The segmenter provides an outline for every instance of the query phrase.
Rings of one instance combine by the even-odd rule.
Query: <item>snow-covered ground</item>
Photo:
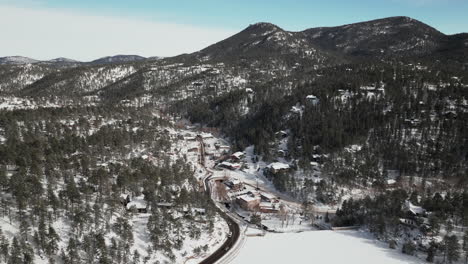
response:
[[[425,262],[415,257],[404,255],[400,251],[389,249],[387,244],[378,241],[372,238],[371,234],[361,231],[310,231],[312,232],[272,234],[270,233],[263,237],[248,237],[246,242],[239,254],[231,263],[233,264],[256,263],[282,264],[285,263],[320,263],[373,264],[377,263],[382,264],[417,264]]]

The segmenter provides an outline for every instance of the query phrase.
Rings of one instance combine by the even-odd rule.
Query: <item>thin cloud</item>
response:
[[[419,6],[424,6],[438,4],[453,4],[457,2],[460,2],[460,0],[391,0],[392,2],[396,2],[409,4]]]
[[[35,9],[14,7],[7,5],[0,5],[0,18],[2,41],[0,41],[0,56],[21,55],[41,59],[49,59],[59,57],[66,57],[86,61],[107,55],[124,54],[136,54],[144,56],[171,56],[196,51],[232,35],[235,31],[169,23],[143,21],[135,19],[81,14],[70,11],[50,9]]]

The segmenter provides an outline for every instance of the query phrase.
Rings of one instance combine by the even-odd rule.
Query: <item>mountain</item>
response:
[[[306,58],[314,60],[326,59],[329,55],[317,49],[315,45],[309,42],[302,33],[290,32],[270,23],[262,23],[252,24],[242,31],[222,41],[212,45],[200,51],[193,54],[200,60],[233,60],[254,58],[255,59],[265,57],[269,58],[274,57],[285,57]]]
[[[303,31],[309,42],[313,43],[323,49],[339,52],[346,55],[363,56],[388,55],[411,55],[422,54],[435,51],[441,44],[447,36],[433,28],[421,22],[411,18],[405,17],[393,17],[358,23],[335,27],[325,27],[313,28]]]
[[[7,57],[1,59],[4,68],[0,68],[0,90],[31,96],[45,96],[49,94],[72,95],[95,93],[106,95],[118,95],[117,99],[126,98],[125,91],[131,91],[132,95],[165,91],[165,95],[174,96],[175,91],[182,93],[194,82],[204,83],[198,92],[202,93],[206,89],[210,89],[230,91],[234,86],[238,89],[245,88],[253,84],[282,87],[282,89],[290,89],[290,85],[303,77],[304,73],[338,65],[389,58],[437,60],[464,63],[468,62],[468,34],[446,35],[419,21],[406,17],[392,17],[334,27],[326,27],[312,28],[297,32],[287,31],[271,23],[259,23],[253,24],[236,34],[197,52],[169,58],[146,58],[135,55],[121,55],[106,57],[85,63],[63,58],[40,62],[22,57]],[[224,83],[217,86],[208,83],[218,81],[224,78]],[[146,85],[142,91],[136,84]],[[180,75],[179,70],[190,73]],[[23,63],[33,63],[34,67]]]
[[[145,60],[146,58],[141,56],[135,55],[118,55],[114,56],[111,56],[100,58],[96,60],[90,62],[89,64],[94,64],[92,65],[101,64],[105,64],[120,63],[133,62]]]
[[[409,17],[391,17],[335,27],[324,27],[312,28],[297,32],[287,31],[270,23],[259,23],[251,25],[239,33],[193,54],[200,60],[227,60],[260,57],[264,56],[269,57],[275,56],[294,55],[295,59],[306,58],[318,60],[341,61],[350,61],[356,58],[368,57],[411,56],[423,56],[442,52],[446,55],[455,58],[451,52],[457,49],[459,53],[466,49],[466,38],[463,34],[455,35],[446,35],[430,26]]]
[[[1,57],[0,60],[0,65],[11,64],[17,65],[22,64],[29,64],[38,62],[38,60],[32,59],[27,57],[17,56],[9,56],[7,57]]]

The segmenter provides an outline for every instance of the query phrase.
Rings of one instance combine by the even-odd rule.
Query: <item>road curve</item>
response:
[[[238,240],[240,236],[240,229],[239,225],[224,212],[216,206],[215,206],[220,215],[223,217],[228,224],[230,232],[230,235],[220,248],[219,248],[207,258],[203,260],[200,264],[214,264],[223,257],[231,250]],[[200,144],[200,157],[199,161],[200,165],[206,169],[205,164],[205,151],[203,139],[201,136],[197,136],[198,140]],[[209,181],[210,181],[210,176],[207,176],[204,180],[205,191],[206,191],[208,196],[211,198],[211,193]],[[213,200],[213,204],[217,202]]]

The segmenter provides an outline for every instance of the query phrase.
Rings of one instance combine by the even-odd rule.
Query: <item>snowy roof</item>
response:
[[[410,201],[406,201],[406,205],[405,203],[407,209],[414,214],[421,214],[425,213],[426,210],[423,208],[422,207],[413,205]]]
[[[235,157],[238,159],[240,159],[243,155],[244,157],[244,153],[242,152],[237,152],[231,155]]]
[[[213,135],[210,133],[202,133],[201,137],[202,135],[202,138],[213,138]]]
[[[294,113],[302,113],[303,108],[301,107],[303,106],[292,106],[291,110],[290,111]]]
[[[132,207],[136,207],[138,209],[143,209],[147,207],[147,203],[144,199],[144,195],[140,195],[140,196],[132,198],[130,202],[127,205],[127,209],[130,209]]]
[[[387,180],[387,184],[390,185],[392,185],[396,183],[396,180],[392,179],[388,179],[390,180]]]
[[[239,168],[240,168],[240,164],[234,163],[232,163],[224,161],[224,163],[223,161],[220,165],[228,167]]]
[[[205,213],[206,211],[206,209],[202,208],[193,208],[191,209],[192,213]]]
[[[256,201],[260,198],[256,197],[253,197],[249,195],[242,195],[237,198],[245,201],[248,202]]]
[[[287,131],[282,130],[277,132],[274,134],[278,134],[287,135],[288,134]]]
[[[315,95],[308,95],[307,94],[306,99],[314,99],[312,100],[318,99]]]
[[[262,192],[261,195],[262,196],[268,199],[273,200],[271,199],[276,199],[276,196],[273,195],[269,193]]]
[[[270,168],[276,169],[274,170],[288,169],[290,168],[289,164],[287,164],[279,162],[275,162],[268,165],[269,169]]]
[[[233,185],[237,185],[243,183],[238,179],[231,179],[230,181]]]
[[[260,205],[260,207],[265,208],[274,208],[274,205],[272,203],[268,202],[261,202]]]

